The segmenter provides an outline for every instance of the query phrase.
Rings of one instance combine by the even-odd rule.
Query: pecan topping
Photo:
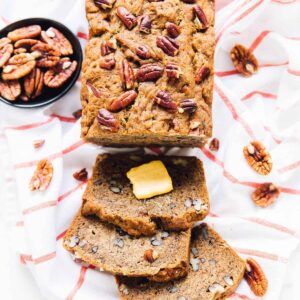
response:
[[[0,40],[0,68],[4,66],[11,56],[13,52],[13,47],[10,40],[7,38],[3,38],[1,39]]]
[[[41,32],[41,27],[38,25],[30,25],[32,26],[23,27],[15,30],[8,33],[7,37],[12,41],[16,41],[21,39],[25,39],[32,38],[39,36]]]
[[[195,16],[194,23],[196,27],[197,30],[204,30],[208,28],[209,26],[208,21],[204,12],[200,6],[199,5],[195,5],[197,6],[194,6],[194,12]]]
[[[174,78],[178,79],[183,73],[182,73],[181,69],[176,63],[168,62],[166,66],[166,71],[168,79],[169,78]]]
[[[144,15],[140,17],[139,22],[139,31],[144,33],[149,34],[151,33],[152,22],[149,16],[148,15]]]
[[[117,10],[117,15],[126,27],[130,30],[137,25],[137,21],[136,17],[132,14],[124,7],[118,7]]]
[[[103,94],[98,88],[96,88],[88,79],[86,82],[87,87],[90,93],[91,92],[95,97],[99,98],[104,95]]]
[[[106,56],[114,52],[115,51],[117,46],[116,47],[116,42],[114,41],[103,41],[101,44],[100,48],[101,52],[102,57],[103,56]]]
[[[157,104],[162,107],[165,108],[171,112],[176,112],[177,108],[177,106],[175,102],[174,102],[169,94],[160,90],[157,94],[154,99]]]
[[[100,7],[105,10],[107,9],[111,9],[113,6],[116,0],[94,0],[95,4],[99,6]]]
[[[261,297],[265,295],[267,291],[268,287],[268,281],[262,269],[258,263],[253,259],[249,257],[246,261],[246,269],[245,274],[244,276],[253,293],[257,296]]]
[[[162,49],[167,55],[171,56],[175,56],[178,54],[179,44],[174,40],[168,37],[160,36],[156,38],[158,39],[157,40],[156,43],[158,47]]]
[[[103,108],[101,108],[98,113],[97,118],[99,125],[103,126],[108,129],[112,131],[117,131],[119,127],[116,120],[112,114],[107,110]]]
[[[79,119],[82,117],[82,109],[77,109],[79,110],[74,111],[72,114],[74,118],[78,120]]]
[[[81,170],[74,173],[73,176],[76,180],[81,181],[86,181],[88,177],[88,173],[84,167],[82,170],[81,168]]]
[[[137,56],[141,58],[142,59],[147,59],[151,58],[151,54],[149,50],[146,46],[139,46],[136,48],[136,52]]]
[[[137,75],[137,77],[138,81],[142,82],[149,81],[155,81],[163,75],[164,68],[156,64],[146,64],[141,66],[136,75]]]
[[[129,62],[125,59],[122,59],[120,62],[120,74],[122,83],[125,90],[129,90],[134,88],[134,72],[132,67]]]
[[[100,67],[107,70],[111,70],[115,67],[116,61],[113,55],[111,55],[109,56],[103,57],[100,61]]]
[[[122,109],[127,107],[129,105],[134,102],[137,97],[137,93],[133,90],[132,90],[124,93],[117,98],[110,101],[107,108],[108,110],[113,112],[118,111]]]
[[[210,69],[208,67],[202,66],[204,67],[199,68],[198,72],[196,73],[195,80],[196,84],[200,84],[209,77],[210,73]]]
[[[196,105],[195,99],[185,99],[180,102],[180,106],[178,110],[181,113],[187,112],[189,113],[193,113],[195,112],[197,108],[197,103]]]
[[[53,173],[53,167],[52,163],[48,160],[44,159],[45,160],[40,160],[37,165],[36,169],[32,177],[30,182],[29,187],[31,191],[37,190],[41,191],[45,191],[48,187],[52,179]]]
[[[242,75],[246,77],[248,77],[252,75],[258,71],[259,64],[256,58],[248,49],[241,45],[236,45],[231,51],[230,53],[232,61],[237,71]]]
[[[150,263],[153,263],[159,256],[158,252],[154,250],[150,249],[149,249],[145,251],[144,254],[144,259]]]
[[[166,25],[167,32],[170,37],[173,38],[177,38],[180,34],[181,32],[179,26],[176,25],[176,24],[169,22],[167,22]]]
[[[14,101],[20,96],[21,92],[21,86],[19,82],[20,81],[15,80],[5,81],[0,80],[0,95],[4,98],[10,101]]]
[[[270,173],[272,169],[273,164],[272,161],[270,154],[267,152],[265,148],[260,142],[256,141],[252,141],[249,146],[245,146],[243,150],[244,156],[248,163],[250,167],[258,173],[262,175],[266,175]]]
[[[219,149],[220,143],[218,139],[217,138],[213,138],[210,143],[209,145],[209,149],[212,151],[218,151]]]
[[[267,207],[272,204],[276,201],[280,194],[280,191],[278,187],[277,187],[272,183],[263,183],[258,186],[258,187],[252,194],[252,199],[257,206],[259,206],[263,208]]]
[[[24,90],[27,97],[33,99],[41,95],[42,93],[43,88],[44,84],[44,73],[38,68],[34,68],[24,79]]]

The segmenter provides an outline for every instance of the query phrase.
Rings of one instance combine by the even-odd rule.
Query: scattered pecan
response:
[[[180,0],[183,1],[184,3],[191,4],[196,3],[196,0]]]
[[[170,37],[172,38],[176,38],[180,35],[181,31],[179,27],[179,25],[178,27],[175,23],[169,22],[167,22],[166,25],[167,32]]]
[[[101,44],[100,51],[101,49],[101,54],[102,56],[106,56],[115,51],[117,46],[115,41],[109,40],[111,41],[103,41]]]
[[[42,70],[38,68],[34,68],[28,75],[24,77],[24,90],[27,97],[33,99],[41,95],[44,84],[43,82],[44,78],[44,74]]]
[[[210,143],[209,145],[209,149],[212,151],[218,151],[219,149],[220,143],[218,139],[217,138],[213,138]]]
[[[174,102],[169,94],[160,90],[157,94],[154,99],[157,104],[162,107],[165,108],[169,111],[173,113],[175,113],[177,109],[177,104]]]
[[[159,256],[158,252],[154,250],[150,249],[149,249],[145,251],[144,254],[144,259],[150,263],[153,263]]]
[[[252,199],[256,205],[263,208],[267,207],[272,204],[276,201],[280,194],[280,192],[279,188],[272,183],[261,183],[257,188],[252,194]]]
[[[177,64],[172,62],[168,62],[166,66],[166,71],[168,79],[169,78],[174,78],[178,79],[183,73],[181,70],[181,69]]]
[[[39,149],[40,148],[44,145],[45,141],[44,139],[39,139],[41,140],[34,140],[33,142],[33,146],[35,149]]]
[[[99,125],[103,126],[108,129],[112,131],[117,131],[119,127],[116,120],[112,114],[107,110],[103,108],[101,108],[98,113],[97,118]]]
[[[129,90],[134,88],[134,82],[135,84],[134,78],[135,80],[133,69],[131,65],[126,59],[122,59],[120,62],[120,75],[123,87],[125,90]]]
[[[82,117],[82,109],[77,109],[79,110],[74,111],[72,114],[74,118],[78,120],[79,119]]]
[[[267,152],[265,148],[260,142],[256,141],[252,141],[249,146],[245,146],[243,150],[244,156],[250,167],[258,173],[262,175],[266,175],[270,173],[272,169],[273,164],[272,161],[270,154]]]
[[[0,68],[4,66],[11,56],[13,52],[13,47],[10,40],[7,38],[3,38],[1,39],[0,40]]]
[[[202,66],[202,68],[201,66],[195,76],[195,80],[196,84],[200,84],[209,77],[210,73],[210,69],[208,67],[204,66]]]
[[[14,47],[17,48],[24,48],[28,50],[33,46],[38,43],[38,40],[32,39],[22,39],[15,42]]]
[[[35,66],[36,62],[34,58],[31,54],[25,53],[21,53],[23,54],[17,54],[10,58],[7,64],[3,69],[2,76],[3,80],[13,80],[18,79],[25,76],[31,72]]]
[[[0,80],[0,95],[4,98],[10,101],[14,101],[15,100],[20,96],[21,92],[21,86],[18,80],[16,80],[4,81]]]
[[[194,9],[195,19],[194,18],[194,23],[196,27],[196,29],[201,31],[202,30],[206,30],[209,26],[207,18],[204,12],[200,6],[199,5],[195,5],[193,9]]]
[[[158,36],[156,42],[157,46],[163,50],[167,55],[171,56],[175,56],[178,54],[179,44],[173,39],[168,37],[160,36]]]
[[[152,22],[149,16],[148,15],[144,15],[139,18],[139,31],[144,33],[149,34],[151,33]]]
[[[113,55],[108,55],[110,56],[106,56],[101,59],[99,64],[102,69],[111,70],[115,67],[116,61]]]
[[[41,33],[41,27],[38,25],[30,25],[32,26],[23,27],[15,30],[8,33],[7,37],[12,41],[17,41],[17,40],[33,38],[39,36]]]
[[[163,74],[164,68],[161,66],[157,64],[146,64],[141,66],[136,75],[138,80],[138,81],[142,82],[149,81],[155,81],[160,78]]]
[[[147,59],[151,58],[151,54],[149,49],[145,46],[138,46],[136,49],[136,53],[139,58],[143,59]]]
[[[52,163],[48,160],[44,159],[45,160],[40,160],[37,165],[36,169],[32,177],[30,182],[29,187],[31,191],[37,190],[41,191],[45,191],[48,187],[52,179],[53,173],[53,167]]]
[[[137,97],[137,93],[133,90],[132,90],[124,93],[118,97],[110,101],[107,108],[108,110],[113,112],[118,111],[126,107],[134,102]]]
[[[82,170],[81,168],[81,170],[74,173],[73,175],[74,179],[78,180],[79,181],[86,181],[88,177],[88,173],[84,167]]]
[[[185,99],[180,102],[180,106],[178,110],[181,113],[187,112],[190,113],[194,113],[197,109],[197,105],[195,101],[195,99]]]
[[[111,9],[116,1],[117,0],[94,0],[95,4],[99,6],[100,7],[105,10],[107,9]]]
[[[265,295],[267,291],[268,287],[268,281],[262,269],[258,263],[253,259],[249,257],[246,261],[246,269],[245,274],[244,276],[253,293],[257,296],[261,297]]]
[[[117,15],[126,27],[130,30],[137,25],[137,21],[136,17],[132,14],[124,7],[118,7],[117,10]]]
[[[246,77],[248,77],[252,75],[258,71],[259,64],[255,56],[246,48],[242,45],[239,44],[234,46],[230,53],[231,58],[234,65],[237,71],[242,75]]]
[[[88,79],[86,82],[87,87],[90,93],[91,92],[95,97],[99,98],[104,95],[103,94],[98,88],[96,88]]]
[[[57,65],[60,59],[61,54],[59,50],[47,44],[40,42],[36,44],[31,48],[32,55],[36,56],[37,62],[37,67],[50,68],[51,68]]]

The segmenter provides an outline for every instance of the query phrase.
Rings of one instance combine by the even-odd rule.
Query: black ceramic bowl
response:
[[[55,102],[68,92],[71,88],[76,82],[80,74],[83,54],[79,41],[75,35],[64,25],[56,21],[48,19],[42,18],[30,18],[15,22],[11,24],[0,30],[0,38],[6,37],[8,33],[12,31],[21,27],[32,25],[41,25],[42,30],[46,30],[50,27],[54,27],[64,34],[67,39],[69,40],[72,45],[73,49],[73,55],[69,56],[72,61],[76,60],[78,64],[76,70],[65,84],[59,88],[55,89],[44,87],[43,94],[39,97],[35,99],[25,102],[19,99],[15,101],[9,101],[4,98],[0,96],[0,100],[5,103],[14,106],[24,108],[31,108],[40,107]]]

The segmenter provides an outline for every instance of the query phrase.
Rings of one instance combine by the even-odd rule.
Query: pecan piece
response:
[[[70,62],[69,58],[62,58],[59,62],[54,68],[50,69],[45,73],[44,78],[44,84],[50,88],[57,88],[63,85],[72,75],[75,71],[77,67],[77,63],[76,61]]]
[[[210,69],[208,67],[204,66],[202,68],[201,66],[195,76],[195,80],[196,84],[200,84],[209,77],[210,73]]]
[[[258,263],[252,258],[248,258],[246,261],[246,270],[244,276],[253,293],[257,296],[261,297],[265,295],[267,291],[268,287],[268,281],[262,269]]]
[[[163,50],[168,56],[175,56],[178,54],[179,44],[173,39],[168,37],[160,36],[158,36],[156,42],[157,46]]]
[[[147,59],[151,58],[151,54],[149,50],[146,46],[138,46],[136,49],[136,53],[139,58],[143,59]]]
[[[8,33],[7,37],[12,41],[17,41],[17,40],[33,38],[39,36],[41,33],[41,27],[38,25],[30,25],[30,26],[19,28],[15,30]]]
[[[51,27],[46,31],[42,31],[41,34],[41,39],[46,43],[53,47],[58,49],[63,56],[72,55],[73,53],[73,49],[71,44],[69,41],[60,31],[53,27]]]
[[[164,68],[157,64],[146,64],[141,66],[136,75],[138,80],[138,81],[142,82],[149,81],[155,81],[160,78],[163,74]]]
[[[242,45],[239,44],[234,46],[230,53],[231,58],[234,65],[237,71],[242,75],[246,77],[248,77],[252,75],[258,71],[259,64],[255,56],[246,48]]]
[[[272,183],[261,183],[257,188],[252,194],[252,199],[256,205],[263,208],[267,207],[272,204],[276,201],[280,194],[280,192],[279,188]]]
[[[24,90],[27,97],[33,99],[41,95],[44,84],[44,73],[38,68],[34,68],[28,75],[24,77]]]
[[[213,138],[210,143],[209,145],[209,149],[212,151],[218,151],[219,149],[220,143],[218,139],[217,138]]]
[[[168,79],[169,78],[174,78],[178,79],[183,73],[181,70],[181,69],[177,64],[172,62],[168,62],[166,66],[166,71]]]
[[[82,109],[77,109],[79,110],[74,111],[72,114],[74,118],[78,120],[79,119],[82,117]]]
[[[160,106],[167,109],[169,111],[173,113],[175,113],[177,109],[177,104],[174,102],[169,94],[160,90],[156,95],[154,99],[155,102]]]
[[[158,252],[152,249],[149,249],[145,251],[144,254],[144,259],[150,263],[153,263],[159,256]]]
[[[118,111],[124,108],[125,108],[134,102],[137,97],[137,93],[133,90],[132,90],[124,93],[115,99],[111,100],[109,103],[107,108],[108,110],[113,112]]]
[[[137,25],[137,21],[136,17],[132,14],[124,7],[118,7],[117,10],[117,15],[126,27],[130,30]]]
[[[209,26],[207,18],[204,12],[200,6],[199,5],[195,5],[193,9],[194,9],[195,19],[194,18],[194,23],[196,27],[196,29],[201,31],[202,30],[206,30]]]
[[[41,191],[45,191],[48,187],[52,179],[53,173],[53,167],[52,163],[48,160],[44,159],[45,160],[40,160],[37,165],[36,169],[32,177],[30,182],[29,187],[31,191],[37,190]]]
[[[95,97],[99,98],[104,95],[103,94],[98,88],[97,88],[88,80],[87,79],[86,84],[89,92],[91,92]]]
[[[100,51],[101,49],[101,54],[102,56],[106,56],[112,53],[116,50],[117,46],[115,41],[112,40],[108,41],[103,41],[101,44]]]
[[[8,63],[3,69],[2,76],[3,80],[13,80],[18,79],[25,76],[31,72],[35,66],[36,62],[34,58],[31,54],[25,53],[21,53],[23,54],[19,54],[15,55],[9,59]]]
[[[196,103],[195,100],[196,99],[185,99],[180,102],[180,106],[178,110],[181,113],[187,112],[191,114],[192,113],[194,113],[197,109],[198,108]]]
[[[16,80],[4,81],[0,80],[0,95],[4,98],[10,101],[14,101],[20,96],[21,92],[21,86],[18,80]]]
[[[111,70],[115,67],[116,61],[113,55],[109,55],[111,56],[106,56],[101,59],[99,64],[102,69]]]
[[[18,40],[14,45],[15,48],[24,48],[28,50],[33,46],[39,42],[38,40],[32,39],[20,39],[22,40]]]
[[[134,85],[134,72],[132,67],[129,62],[125,59],[122,59],[120,62],[120,75],[122,83],[124,89],[127,90],[133,89]]]
[[[100,108],[97,117],[98,124],[114,132],[117,131],[119,127],[116,120],[112,114],[107,110],[103,108]]]
[[[112,9],[113,6],[116,1],[117,0],[94,0],[95,4],[99,6],[100,7],[105,10],[108,9]]]
[[[37,67],[51,68],[57,65],[60,59],[61,54],[59,50],[47,44],[40,42],[36,44],[31,48],[32,55],[36,56],[37,62]]]
[[[74,179],[78,180],[79,181],[86,181],[88,177],[88,171],[87,173],[86,168],[85,168],[81,169],[81,170],[74,173],[73,175]]]
[[[139,31],[144,33],[149,34],[151,33],[152,22],[149,16],[148,15],[144,15],[139,18]]]
[[[267,152],[265,148],[260,142],[256,141],[252,141],[249,146],[245,146],[243,150],[244,156],[250,167],[259,174],[264,175],[266,175],[270,173],[272,169],[273,164],[272,161],[270,154]]]
[[[169,22],[167,22],[166,25],[167,32],[170,37],[172,38],[176,38],[180,35],[181,31],[179,27],[179,25],[178,27],[175,23]]]
[[[192,4],[196,3],[196,0],[180,0],[183,2],[188,4]]]
[[[13,47],[10,40],[7,38],[3,38],[1,39],[0,40],[0,68],[4,66],[11,56],[13,52]]]
[[[40,148],[44,145],[45,141],[44,139],[39,139],[41,140],[34,140],[33,142],[33,146],[35,149],[39,149]]]

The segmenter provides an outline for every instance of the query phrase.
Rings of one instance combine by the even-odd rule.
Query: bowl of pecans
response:
[[[69,91],[76,82],[80,74],[83,54],[80,44],[77,38],[67,27],[60,23],[49,19],[39,18],[31,18],[18,21],[7,26],[0,31],[0,100],[5,103],[14,106],[24,108],[30,108],[43,106],[58,100]]]

